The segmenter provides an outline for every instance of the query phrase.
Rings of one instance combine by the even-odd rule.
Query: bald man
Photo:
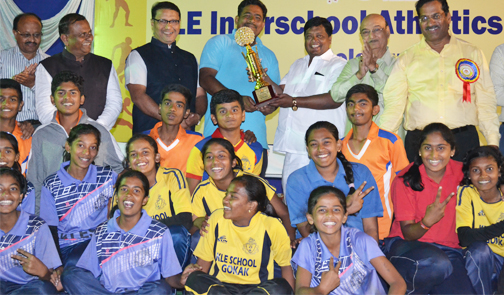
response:
[[[34,87],[35,81],[35,70],[39,62],[48,57],[39,47],[41,42],[42,34],[42,24],[41,20],[36,14],[30,13],[24,13],[15,17],[13,21],[13,32],[16,42],[16,46],[0,51],[0,78],[10,78],[15,80],[22,85],[21,88],[23,96],[24,105],[22,109],[18,114],[16,118],[19,126],[23,132],[23,138],[29,138],[34,130],[33,125],[39,125],[37,113],[36,114]]]
[[[380,14],[370,14],[363,19],[360,28],[360,34],[362,38],[363,48],[362,55],[353,59],[348,62],[342,71],[337,80],[333,85],[331,91],[331,95],[334,101],[338,103],[344,103],[347,92],[353,86],[357,84],[367,84],[374,87],[379,95],[379,100],[380,112],[372,119],[378,124],[379,118],[384,109],[383,96],[383,90],[395,62],[395,58],[391,53],[387,45],[390,34],[390,30],[386,21]],[[339,130],[343,135],[346,130]]]

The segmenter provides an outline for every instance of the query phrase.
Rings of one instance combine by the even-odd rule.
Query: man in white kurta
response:
[[[330,48],[331,44],[332,26],[325,18],[315,17],[307,22],[304,28],[305,46],[308,55],[295,61],[291,66],[287,74],[280,83],[283,93],[269,105],[280,107],[279,120],[274,142],[274,151],[286,154],[285,158],[282,177],[282,184],[284,191],[288,176],[296,170],[307,165],[309,160],[304,139],[308,127],[318,121],[328,121],[334,124],[338,129],[340,137],[344,135],[346,120],[345,107],[339,107],[342,103],[335,103],[329,93],[332,85],[336,80],[346,64],[346,60],[336,56]]]

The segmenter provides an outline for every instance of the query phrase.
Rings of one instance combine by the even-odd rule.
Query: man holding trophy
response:
[[[268,105],[272,107],[280,107],[279,120],[274,142],[274,151],[286,154],[283,167],[282,184],[284,190],[289,175],[296,170],[307,165],[309,160],[304,139],[305,133],[309,126],[318,121],[328,121],[335,125],[342,137],[344,135],[346,120],[346,111],[344,107],[338,107],[342,104],[333,101],[329,92],[332,85],[337,79],[347,61],[335,55],[331,49],[332,34],[333,28],[331,23],[326,18],[316,17],[307,21],[304,27],[305,49],[308,55],[295,61],[291,66],[288,72],[281,82],[279,87],[266,77],[266,82],[273,84],[278,95]]]
[[[256,88],[257,82],[250,82],[246,69],[248,65],[244,57],[249,60],[254,60],[251,49],[255,49],[256,59],[260,63],[255,65],[259,77],[266,76],[263,69],[268,69],[269,81],[279,83],[280,77],[278,62],[274,53],[266,47],[258,37],[264,27],[267,10],[265,5],[259,0],[243,0],[238,7],[238,14],[235,19],[236,28],[231,34],[215,36],[208,41],[204,47],[200,61],[200,84],[208,94],[208,104],[211,100],[211,95],[225,88],[236,90],[244,97],[245,109],[248,113],[241,128],[253,131],[264,150],[263,157],[263,169],[261,176],[265,173],[267,165],[267,146],[265,116],[274,111],[275,108],[265,104],[256,105],[256,101],[252,97],[254,93],[259,94],[261,100],[273,89],[264,84]],[[235,40],[236,31],[243,27],[249,27],[254,34],[252,43],[249,41],[240,45]],[[216,128],[210,119],[209,106],[205,118],[204,137],[212,134]],[[247,39],[246,34],[237,39]]]

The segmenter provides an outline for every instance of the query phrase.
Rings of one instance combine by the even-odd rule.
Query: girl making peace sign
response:
[[[433,123],[426,126],[422,132],[418,148],[419,153],[414,162],[404,169],[393,182],[391,194],[394,207],[395,216],[389,237],[385,239],[385,252],[392,263],[405,280],[407,284],[408,294],[470,294],[474,292],[466,272],[463,255],[455,229],[455,206],[456,201],[454,197],[458,185],[463,178],[462,163],[452,160],[455,150],[455,139],[450,129],[442,123]]]

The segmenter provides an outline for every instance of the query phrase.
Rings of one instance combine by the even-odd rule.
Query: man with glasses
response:
[[[456,154],[453,159],[461,161],[469,149],[479,146],[479,138],[475,125],[479,127],[489,145],[499,146],[499,124],[496,108],[496,99],[487,62],[482,51],[475,46],[450,35],[449,30],[451,16],[446,0],[420,0],[415,4],[423,37],[421,41],[400,54],[384,89],[385,110],[380,119],[380,127],[396,133],[404,117],[404,129],[408,131],[405,140],[405,146],[409,162],[413,161],[418,153],[417,143],[421,130],[431,122],[441,122],[453,130],[457,144]]]
[[[198,65],[194,55],[178,47],[175,42],[180,30],[180,10],[174,3],[164,1],[154,4],[151,9],[151,26],[153,34],[151,42],[133,50],[126,60],[125,77],[125,82],[134,104],[133,111],[133,134],[144,132],[153,128],[162,119],[159,110],[162,89],[169,84],[181,84],[190,90],[193,98],[190,106],[191,114],[182,122],[182,127],[188,128],[197,124],[206,111],[206,95],[203,89],[198,86]],[[171,143],[165,143],[168,148]],[[174,136],[172,141],[177,141]]]
[[[363,19],[360,28],[360,33],[362,38],[363,48],[362,55],[353,59],[349,60],[331,89],[331,95],[334,101],[338,103],[344,103],[348,90],[357,84],[366,84],[375,88],[379,96],[379,100],[380,112],[372,120],[378,122],[384,108],[383,97],[383,89],[395,63],[395,58],[391,53],[387,45],[390,34],[390,30],[385,18],[378,14],[370,14]],[[340,130],[341,134],[346,133],[345,130]]]
[[[104,126],[109,130],[113,127],[122,109],[122,96],[120,91],[118,77],[111,60],[91,53],[93,39],[93,35],[89,24],[85,17],[78,14],[72,13],[63,17],[59,23],[59,35],[65,46],[62,52],[44,60],[36,69],[35,94],[39,119],[43,124],[48,123],[53,119],[56,108],[51,102],[51,83],[54,76],[62,71],[72,71],[85,79],[83,94],[86,98],[83,106],[86,110],[88,116]]]
[[[36,14],[30,13],[26,13],[15,16],[13,23],[13,33],[16,40],[16,46],[0,51],[0,78],[11,78],[20,83],[23,97],[24,105],[22,109],[18,114],[16,118],[21,131],[23,140],[29,138],[33,132],[35,127],[40,125],[36,110],[34,87],[35,83],[35,72],[36,68],[40,62],[49,56],[39,49],[42,36],[42,21]]]

